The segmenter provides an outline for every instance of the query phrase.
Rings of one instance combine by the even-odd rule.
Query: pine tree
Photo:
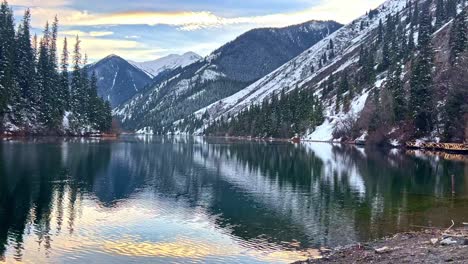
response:
[[[410,33],[408,37],[408,51],[410,55],[411,53],[415,48],[415,44],[414,39],[415,39],[414,34],[414,27],[412,26],[410,30]]]
[[[378,43],[382,43],[383,39],[383,26],[382,19],[380,19],[379,22],[378,31],[378,35],[377,39]]]
[[[457,13],[457,0],[447,0],[446,7],[446,17],[451,18],[452,18],[456,17]]]
[[[16,79],[21,93],[23,110],[29,107],[31,111],[38,103],[35,99],[38,97],[36,93],[37,90],[35,86],[35,56],[31,41],[30,26],[31,16],[28,8],[25,12],[22,22],[18,28],[17,39],[16,63],[17,61]]]
[[[18,98],[19,94],[19,90],[15,78],[15,71],[14,67],[15,63],[15,32],[13,18],[13,12],[5,1],[0,6],[0,119],[5,114],[12,111],[16,106],[14,105]],[[9,105],[11,109],[7,109]]]
[[[445,1],[443,0],[437,0],[436,5],[436,28],[439,28],[446,20],[446,12],[445,7],[446,9]]]
[[[433,124],[433,114],[434,104],[432,100],[432,78],[433,56],[433,49],[431,41],[431,19],[429,13],[429,4],[426,4],[422,13],[421,14],[421,21],[419,29],[419,48],[418,46],[419,53],[413,65],[411,80],[410,107],[411,105],[412,114],[417,130],[416,134],[421,135],[425,134],[432,130]]]
[[[61,71],[60,76],[60,96],[59,98],[60,102],[60,106],[63,111],[69,111],[70,109],[70,97],[69,74],[68,70],[69,64],[69,56],[67,38],[64,38],[63,49],[61,59],[61,63],[60,67]]]
[[[78,120],[83,120],[83,114],[81,110],[81,100],[83,100],[82,96],[82,82],[81,59],[80,40],[77,35],[76,42],[74,47],[73,60],[73,68],[71,81],[70,86],[70,108],[73,113]]]
[[[39,119],[42,124],[48,127],[52,127],[52,122],[50,114],[53,106],[51,105],[52,97],[50,80],[51,82],[50,69],[49,47],[50,41],[50,34],[49,25],[47,22],[43,32],[43,37],[40,42],[39,46],[37,68],[37,72],[38,90],[40,98],[36,99],[40,102],[39,109]]]
[[[401,121],[406,118],[407,108],[406,96],[401,78],[402,71],[400,66],[402,65],[396,64],[389,81],[389,89],[393,96],[393,113],[396,122]]]
[[[346,71],[342,75],[339,87],[337,91],[336,103],[335,107],[335,111],[338,112],[340,111],[340,105],[342,98],[343,94],[347,92],[349,89],[348,75]]]
[[[415,1],[414,3],[414,7],[413,16],[412,25],[414,26],[419,24],[419,17],[420,13],[419,12],[419,8],[418,1]]]
[[[459,14],[455,19],[451,30],[450,39],[450,59],[453,65],[456,62],[459,55],[467,49],[468,41],[468,28],[466,20],[467,15],[467,11],[465,10]]]

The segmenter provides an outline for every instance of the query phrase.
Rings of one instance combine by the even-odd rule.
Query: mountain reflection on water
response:
[[[239,262],[244,263],[289,262],[316,254],[311,248],[340,245],[377,238],[397,232],[412,229],[414,225],[435,226],[447,226],[453,220],[460,222],[468,220],[468,163],[444,160],[419,153],[408,155],[400,151],[366,150],[351,146],[311,143],[296,145],[288,143],[265,143],[195,138],[129,137],[114,141],[103,141],[87,139],[49,139],[0,142],[0,260],[9,262],[14,260],[32,263],[53,262],[79,263],[84,261],[125,263],[129,262]],[[454,179],[453,195],[451,174]]]

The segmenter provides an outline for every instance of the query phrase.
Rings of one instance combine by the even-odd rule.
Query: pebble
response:
[[[459,243],[451,238],[446,238],[444,239],[439,243],[442,245],[453,245]]]
[[[385,246],[385,247],[380,248],[376,248],[375,251],[377,254],[381,254],[390,252],[391,250],[390,248]]]
[[[434,245],[437,244],[438,240],[437,238],[433,238],[429,241]]]

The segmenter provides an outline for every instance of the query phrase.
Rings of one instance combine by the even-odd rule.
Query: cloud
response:
[[[71,4],[71,0],[46,0],[48,1],[40,0],[9,0],[8,3],[13,6],[23,6],[32,8],[37,7],[62,7]]]
[[[59,16],[60,25],[63,36],[72,36],[79,35],[83,40],[83,50],[87,50],[90,59],[98,59],[112,53],[136,60],[150,59],[161,56],[166,51],[173,53],[193,50],[202,54],[207,54],[224,43],[247,30],[259,27],[281,27],[304,22],[310,20],[336,20],[342,23],[348,23],[368,10],[381,4],[384,0],[355,0],[351,1],[337,0],[322,0],[314,1],[304,0],[310,7],[301,11],[289,12],[279,12],[261,15],[232,15],[239,12],[227,13],[223,11],[215,12],[207,6],[199,11],[176,11],[159,12],[143,10],[109,13],[94,11],[79,10],[72,2],[76,0],[9,0],[10,4],[14,6],[15,15],[21,16],[26,6],[32,11],[32,24],[36,32],[45,25],[46,21],[51,21],[55,15]],[[178,43],[166,42],[171,44],[160,43],[152,37],[155,33],[147,29],[140,32],[128,31],[126,25],[144,25],[149,26],[162,25],[171,27],[174,33],[170,39],[184,39]],[[218,29],[219,34],[214,34],[210,31],[197,33],[193,32],[189,39],[180,37],[182,33],[175,31],[198,31],[205,29]],[[155,28],[155,32],[170,31],[167,29]],[[209,38],[206,34],[211,34]]]
[[[209,11],[191,12],[163,12],[141,11],[134,11],[115,13],[92,14],[87,12],[68,11],[61,21],[61,25],[80,26],[121,25],[165,25],[174,26],[182,30],[186,30],[190,31],[208,28],[221,27],[229,25],[248,24],[258,26],[284,26],[303,22],[314,19],[319,20],[327,20],[332,19],[343,23],[347,23],[362,14],[371,7],[375,7],[384,0],[356,0],[352,1],[332,0],[324,0],[317,5],[305,10],[297,12],[268,14],[268,15],[236,17],[225,17],[217,15]],[[33,14],[42,13],[46,13],[46,10],[33,10]]]
[[[120,39],[109,39],[95,38],[88,34],[80,34],[85,32],[73,30],[72,31],[60,32],[58,47],[63,47],[63,40],[66,36],[68,39],[68,50],[72,52],[72,48],[75,44],[75,38],[72,36],[80,36],[82,52],[87,54],[90,62],[96,61],[110,54],[115,54],[125,58],[140,61],[154,59],[160,57],[168,52],[167,49],[158,47],[150,46],[145,43],[142,43],[134,40]]]
[[[61,31],[60,34],[66,36],[71,36],[90,37],[98,37],[109,36],[114,34],[114,32],[110,31],[96,31],[86,32],[79,30],[68,30],[64,31]]]
[[[142,37],[135,35],[131,35],[129,36],[125,36],[126,39],[139,39]]]
[[[162,12],[144,11],[132,11],[113,13],[93,13],[71,9],[64,6],[69,2],[65,0],[42,1],[36,0],[21,0],[16,2],[32,7],[31,10],[33,17],[33,24],[37,26],[43,26],[47,20],[51,20],[57,13],[59,16],[60,24],[64,26],[92,26],[115,25],[165,25],[177,27],[180,30],[190,31],[211,28],[217,28],[230,25],[250,25],[258,27],[278,27],[305,22],[312,19],[319,20],[336,20],[343,23],[351,22],[355,18],[362,14],[371,7],[376,7],[385,0],[355,0],[351,1],[335,0],[323,0],[311,7],[302,11],[286,13],[274,13],[265,15],[229,17],[218,15],[210,11],[185,12],[185,11]],[[31,6],[26,4],[31,2]],[[60,9],[56,8],[62,5]]]

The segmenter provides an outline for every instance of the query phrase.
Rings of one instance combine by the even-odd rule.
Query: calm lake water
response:
[[[414,229],[414,225],[433,226],[449,226],[452,219],[457,222],[468,221],[468,163],[414,153],[406,153],[398,151],[366,150],[357,147],[315,143],[296,145],[288,143],[262,143],[214,139],[188,138],[131,137],[113,141],[101,141],[84,139],[20,141],[0,142],[0,262],[56,263],[287,263],[315,253],[310,248],[329,247],[377,238],[400,231]]]

